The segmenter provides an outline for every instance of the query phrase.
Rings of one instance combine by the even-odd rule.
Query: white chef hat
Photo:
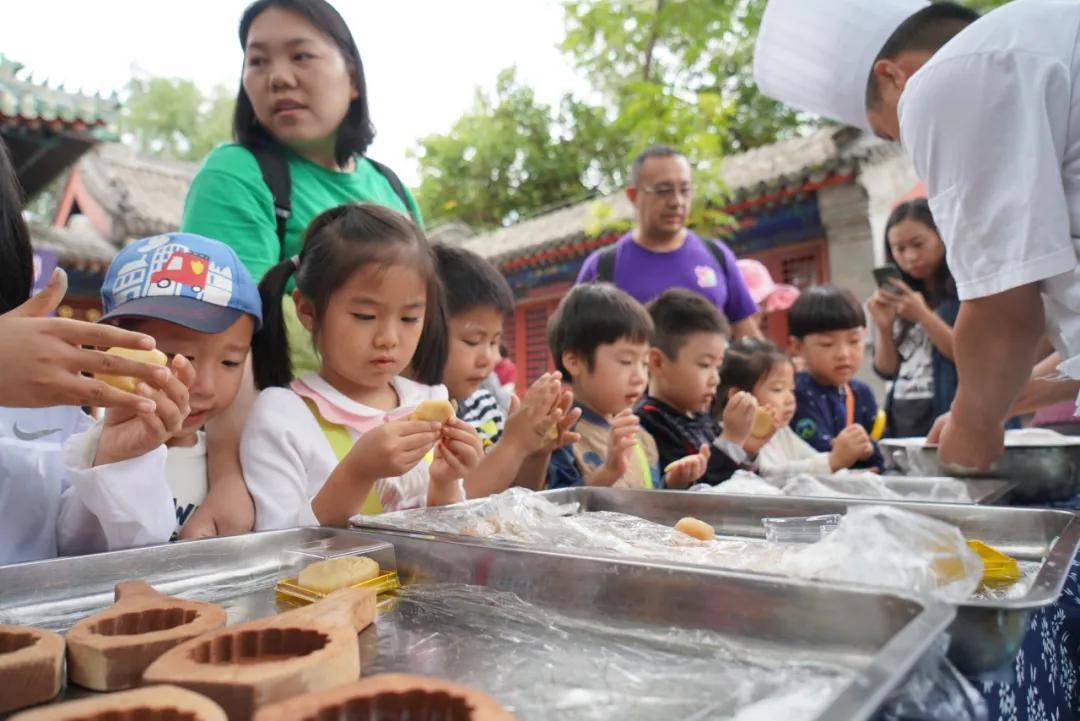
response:
[[[763,93],[796,108],[868,130],[865,108],[865,90],[873,63],[884,44],[905,19],[929,4],[928,0],[769,0],[761,25],[754,54],[754,74],[756,82]]]

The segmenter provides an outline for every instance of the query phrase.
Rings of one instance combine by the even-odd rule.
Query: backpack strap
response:
[[[368,157],[368,162],[386,179],[394,193],[395,193],[409,213],[413,216],[413,220],[419,224],[420,220],[413,215],[412,206],[410,205],[407,192],[401,180],[392,169],[385,165]]]
[[[347,429],[343,426],[331,423],[323,418],[316,405],[311,399],[304,397],[304,401],[314,416],[319,426],[330,445],[339,463],[350,451],[354,443]],[[362,505],[361,513],[365,515],[379,515],[383,513],[382,503],[377,490],[373,487]]]
[[[616,259],[617,244],[613,244],[606,247],[599,252],[597,266],[597,275],[594,282],[601,282],[610,283],[614,282],[614,275]]]
[[[285,258],[285,241],[287,221],[291,216],[291,176],[285,154],[276,143],[262,141],[245,146],[257,161],[265,184],[272,194],[276,224],[276,232],[279,242],[279,261]]]
[[[727,272],[727,258],[718,241],[711,239],[702,238],[701,241],[714,257],[722,273],[726,278]]]

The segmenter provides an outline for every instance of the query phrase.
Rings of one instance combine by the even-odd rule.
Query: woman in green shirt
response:
[[[181,229],[229,243],[256,279],[282,259],[299,254],[304,230],[311,219],[323,211],[348,202],[374,202],[411,215],[420,224],[421,218],[414,199],[388,170],[364,157],[374,137],[361,58],[349,28],[338,12],[324,0],[257,0],[244,11],[238,32],[244,52],[243,74],[233,121],[234,143],[222,145],[210,153],[194,179],[186,197]],[[246,382],[232,409],[214,423],[208,436],[208,458],[211,489],[206,502],[185,526],[184,538],[248,531],[253,527],[253,507],[243,483],[238,456],[239,435],[255,395],[254,383]],[[317,368],[312,342],[297,320],[290,297],[285,299],[293,372]],[[280,234],[275,198],[253,149],[287,171],[290,213]]]

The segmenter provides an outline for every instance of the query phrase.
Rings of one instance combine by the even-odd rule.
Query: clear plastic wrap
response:
[[[667,526],[624,514],[602,511],[577,514],[577,504],[555,505],[525,489],[513,488],[501,494],[457,506],[397,512],[366,519],[369,523],[415,531],[446,533],[513,542],[551,550],[563,550],[578,553],[599,552],[627,557],[680,562],[806,578],[819,578],[928,592],[953,602],[966,599],[978,587],[983,564],[954,526],[898,508],[870,505],[849,510],[831,534],[815,544],[770,543],[762,539],[718,536],[713,541],[700,541]]]
[[[925,719],[947,719],[951,721],[984,721],[989,718],[987,704],[981,693],[947,659],[949,636],[945,634],[936,640],[933,648],[913,670],[904,684],[896,689],[886,700],[877,717],[883,721],[921,721]]]
[[[818,542],[785,556],[783,569],[791,575],[847,582],[897,586],[921,592],[927,592],[950,602],[962,602],[970,598],[980,584],[983,571],[982,560],[968,546],[964,537],[957,528],[938,520],[891,506],[862,506],[850,509],[836,529]]]
[[[875,473],[842,471],[829,476],[814,476],[806,474],[761,477],[749,471],[737,471],[731,479],[716,486],[701,484],[692,487],[692,491],[738,494],[844,498],[860,498],[890,500],[910,500],[970,503],[972,499],[966,486],[961,482],[951,479],[942,479],[921,484],[918,490],[900,492],[890,487],[889,479]]]
[[[416,584],[401,590],[394,611],[378,617],[378,652],[364,671],[365,675],[386,672],[429,674],[475,686],[497,699],[523,721],[559,718],[568,721],[623,719],[735,719],[778,718],[753,712],[762,706],[784,709],[785,721],[817,718],[835,695],[858,677],[855,669],[824,662],[792,659],[790,653],[749,646],[711,631],[675,628],[652,629],[604,618],[571,616],[528,603],[513,594],[476,586],[445,584]]]

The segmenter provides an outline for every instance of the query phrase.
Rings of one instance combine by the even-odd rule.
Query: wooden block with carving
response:
[[[169,683],[204,694],[221,705],[231,721],[248,721],[257,707],[356,680],[360,672],[358,632],[372,623],[375,615],[376,593],[370,588],[342,589],[313,604],[263,619],[247,622],[206,634],[175,647],[156,660],[144,673],[144,683]]]
[[[346,719],[353,721],[513,721],[514,717],[489,696],[475,689],[438,678],[401,674],[380,674],[354,683],[298,697],[285,702],[259,709],[254,721],[292,721],[298,719]]]
[[[378,577],[380,569],[377,562],[368,557],[353,555],[327,559],[307,566],[298,575],[297,583],[301,586],[325,594]]]
[[[161,654],[184,641],[225,626],[227,618],[225,611],[216,604],[186,600],[164,595],[142,581],[129,581],[116,584],[114,604],[76,623],[67,633],[68,678],[71,682],[96,691],[113,691],[135,687],[140,683],[144,670]]]
[[[455,412],[453,405],[447,400],[428,400],[420,403],[409,415],[408,419],[414,421],[432,421],[444,424],[454,416]]]
[[[679,531],[699,540],[706,541],[715,539],[715,529],[710,525],[696,518],[690,517],[684,517],[675,524],[675,530]]]
[[[225,721],[227,717],[221,707],[208,698],[181,688],[165,685],[151,687],[100,696],[96,696],[49,706],[21,713],[13,717],[8,721]]]
[[[106,353],[135,361],[165,366],[168,361],[166,355],[159,350],[138,350],[119,347],[114,347],[107,350]],[[95,378],[121,390],[133,393],[138,383],[138,379],[128,376],[119,376],[104,374],[95,374]]]
[[[6,712],[45,702],[55,698],[61,689],[63,678],[64,640],[60,635],[46,630],[25,626],[0,624],[0,712]]]

